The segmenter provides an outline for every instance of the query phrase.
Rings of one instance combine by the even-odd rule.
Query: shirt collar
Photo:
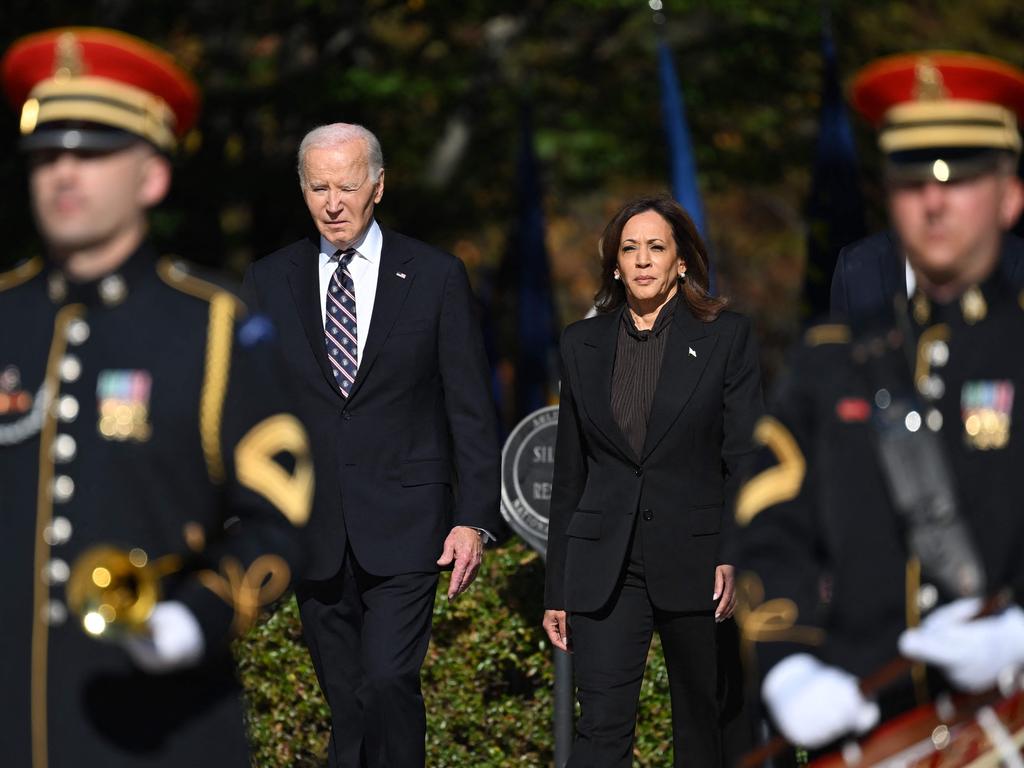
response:
[[[357,251],[357,256],[373,263],[379,262],[382,250],[383,238],[381,229],[374,218],[363,236],[351,246]],[[324,266],[329,262],[333,261],[334,255],[338,249],[329,241],[321,235],[320,240],[320,265]]]
[[[624,307],[623,317],[623,323],[626,333],[640,340],[646,340],[650,335],[659,336],[670,323],[675,313],[679,298],[679,290],[675,295],[662,307],[652,329],[642,331],[637,329],[628,305]]]

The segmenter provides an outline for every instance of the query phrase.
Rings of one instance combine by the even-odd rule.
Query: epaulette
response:
[[[0,272],[0,291],[8,290],[17,286],[29,280],[40,272],[43,266],[42,258],[34,257],[22,262],[10,270],[4,272]]]
[[[840,324],[824,324],[811,327],[804,333],[804,344],[809,347],[815,347],[827,344],[847,344],[851,339],[851,332],[849,326]]]
[[[244,302],[237,296],[236,292],[225,285],[220,285],[206,277],[200,277],[195,274],[193,267],[183,260],[174,257],[166,256],[160,258],[157,262],[157,271],[162,280],[172,287],[182,292],[208,302],[213,301],[215,297],[223,297],[221,301],[230,298],[234,304],[235,317],[243,317],[247,312]]]

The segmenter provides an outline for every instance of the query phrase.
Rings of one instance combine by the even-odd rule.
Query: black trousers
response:
[[[644,574],[642,535],[636,530],[620,582],[608,605],[596,613],[572,613],[569,618],[574,658],[575,680],[581,709],[576,738],[569,764],[570,768],[630,768],[640,691],[653,631],[659,632],[668,672],[672,707],[674,767],[717,768],[722,765],[721,736],[717,688],[716,633],[713,612],[670,612],[657,609],[648,596]]]
[[[331,711],[332,729],[328,752],[329,768],[424,768],[426,719],[420,684],[420,672],[429,642],[433,607],[438,579],[438,573],[412,573],[380,578],[364,571],[349,548],[340,571],[329,580],[299,583],[296,593],[305,638],[321,688]]]

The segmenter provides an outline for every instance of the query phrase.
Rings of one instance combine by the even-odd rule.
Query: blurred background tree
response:
[[[664,0],[660,25],[653,22],[660,0],[462,0],[254,0],[235,3],[206,0],[47,0],[6,0],[0,8],[0,49],[25,33],[58,25],[98,25],[123,29],[165,46],[196,76],[205,97],[201,118],[179,155],[173,194],[154,216],[154,236],[162,248],[239,275],[249,262],[304,235],[311,228],[297,186],[293,154],[302,135],[315,124],[337,121],[362,122],[379,134],[388,166],[386,195],[377,213],[384,224],[452,251],[465,261],[489,313],[497,355],[515,344],[514,293],[503,289],[519,207],[517,164],[524,106],[530,111],[538,160],[552,288],[561,325],[585,315],[597,285],[597,240],[608,217],[629,195],[667,190],[669,182],[656,59],[659,34],[670,44],[685,97],[720,292],[755,318],[768,379],[781,367],[784,348],[800,328],[809,195],[822,86],[821,5],[800,0]],[[425,671],[431,726],[430,765],[537,765],[551,759],[547,726],[550,672],[539,626],[543,568],[519,545],[499,549],[482,580],[459,606],[438,602],[436,636]],[[1023,65],[1024,7],[1015,0],[837,0],[831,4],[839,73],[845,82],[857,68],[878,55],[930,47],[976,50]],[[289,609],[240,645],[261,766],[317,765],[323,746],[325,714]],[[1,268],[38,250],[25,193],[24,164],[16,150],[17,114],[0,109],[0,168],[6,187],[0,211]],[[668,728],[663,667],[655,660],[647,678],[657,695],[646,700],[636,758],[642,765],[665,765]],[[869,230],[884,227],[873,137],[853,117]]]

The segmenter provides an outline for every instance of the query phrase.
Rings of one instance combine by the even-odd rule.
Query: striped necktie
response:
[[[338,260],[338,265],[332,276],[327,294],[326,305],[325,338],[327,353],[335,379],[343,396],[348,397],[358,369],[358,342],[357,315],[354,285],[348,266],[356,252],[353,248],[335,253]]]

